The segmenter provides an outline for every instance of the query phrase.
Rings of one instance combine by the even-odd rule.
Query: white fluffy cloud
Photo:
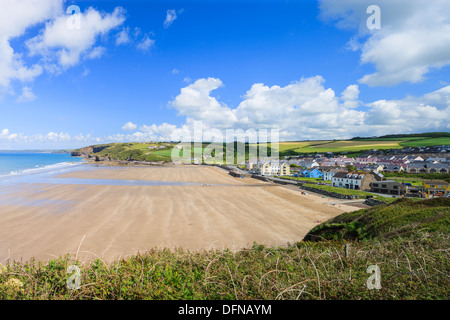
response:
[[[53,141],[53,142],[62,141],[67,141],[71,140],[71,136],[67,133],[60,132],[62,133],[49,132],[45,137],[44,135],[44,140]]]
[[[388,131],[394,133],[398,133],[413,132],[419,128],[423,131],[446,131],[450,129],[450,85],[436,91],[424,95],[420,97],[414,97],[410,96],[400,100],[380,100],[368,104],[369,109],[368,114],[367,125],[377,134]]]
[[[380,0],[376,2],[381,11],[381,29],[369,30],[366,26],[366,22],[370,15],[366,11],[368,6],[375,3],[370,0],[344,0],[340,1],[328,0],[320,0],[321,17],[328,20],[335,21],[338,27],[358,29],[358,34],[348,42],[354,50],[361,50],[361,63],[374,64],[376,71],[361,78],[359,82],[372,86],[389,86],[404,82],[416,83],[422,81],[431,70],[450,65],[450,4],[449,0],[438,0],[434,1],[420,0],[402,1]]]
[[[0,133],[0,141],[10,141],[16,139],[18,135],[10,133],[9,129],[5,129],[7,128],[3,129],[2,130]]]
[[[180,115],[200,121],[204,121],[212,125],[224,128],[228,127],[237,121],[236,115],[234,110],[232,110],[225,105],[218,102],[218,100],[210,95],[211,91],[219,88],[223,85],[221,79],[210,78],[205,79],[200,79],[184,88],[181,89],[181,93],[171,102],[171,106],[177,109]]]
[[[88,58],[95,58],[101,55],[103,48],[94,46],[98,37],[107,33],[111,30],[119,26],[125,21],[124,12],[122,8],[118,7],[110,14],[103,14],[92,8],[88,8],[84,13],[79,13],[74,15],[79,19],[79,28],[75,27],[71,28],[68,27],[68,15],[59,16],[53,20],[47,23],[45,29],[37,36],[27,41],[27,45],[31,55],[41,55],[51,60],[56,58],[59,65],[64,68],[72,66],[76,64],[80,61],[81,56]]]
[[[5,143],[24,144],[49,143],[53,143],[66,142],[71,141],[72,137],[68,133],[60,132],[61,133],[50,132],[45,135],[40,134],[30,135],[25,135],[22,133],[11,133],[9,129],[2,129],[0,133],[0,143]]]
[[[28,27],[44,21],[62,13],[62,8],[63,0],[42,0],[38,1],[34,0],[2,0],[0,3],[0,34],[9,38],[17,37],[23,34]]]
[[[156,141],[161,140],[169,141],[173,139],[176,140],[181,140],[182,137],[186,137],[191,136],[192,128],[190,128],[186,125],[182,125],[180,128],[175,125],[166,123],[163,123],[159,125],[154,124],[150,125],[142,125],[141,130],[147,139]]]
[[[319,76],[302,79],[285,86],[274,86],[270,87],[260,83],[255,84],[247,91],[242,100],[236,108],[232,108],[217,100],[210,93],[224,85],[220,79],[212,78],[200,79],[181,89],[180,94],[169,104],[178,111],[180,116],[186,116],[186,121],[182,126],[164,125],[143,126],[144,136],[155,138],[159,136],[166,140],[170,140],[169,132],[174,132],[176,136],[193,136],[193,123],[201,120],[205,131],[231,129],[254,130],[265,129],[279,129],[281,140],[348,138],[355,136],[369,136],[396,133],[444,130],[450,129],[450,85],[441,89],[419,97],[410,96],[396,100],[381,100],[365,103],[359,100],[359,89],[357,85],[350,85],[342,93],[339,98],[331,88],[324,87],[324,79]]]
[[[128,122],[122,126],[122,130],[127,130],[129,131],[136,130],[137,126],[137,125],[131,122]]]
[[[129,29],[128,27],[123,29],[116,35],[116,42],[115,40],[116,45],[121,45],[129,43],[131,40],[129,36]]]
[[[106,52],[106,48],[102,46],[97,46],[93,48],[92,49],[87,55],[86,53],[86,58],[89,59],[94,59],[99,58]]]
[[[27,102],[32,101],[36,99],[36,97],[32,91],[32,89],[28,87],[23,87],[22,90],[22,94],[17,98],[16,102],[20,102],[19,103],[23,102]]]
[[[342,95],[341,100],[342,100],[345,107],[350,108],[354,108],[358,107],[359,103],[358,99],[359,93],[359,87],[356,85],[349,85],[342,93]]]
[[[65,11],[65,0],[1,0],[0,5],[0,99],[5,93],[13,94],[12,81],[28,82],[33,80],[45,70],[52,72],[60,71],[79,62],[81,58],[90,59],[101,57],[105,50],[103,46],[94,46],[98,38],[123,23],[125,19],[123,9],[117,7],[112,14],[101,13],[91,8],[77,15],[80,19],[80,29],[70,29],[67,24],[68,16]],[[26,33],[30,28],[37,26],[41,28],[38,35],[24,40],[30,52],[20,52],[11,46],[11,40],[25,35],[29,37]],[[32,92],[27,88],[16,101],[30,100]],[[27,54],[41,59],[28,66],[26,59]]]
[[[137,49],[142,50],[140,51],[146,52],[151,48],[154,46],[155,42],[156,41],[152,39],[147,35],[136,45]]]
[[[211,92],[219,88],[223,85],[221,80],[213,78],[200,79],[182,89],[180,94],[169,104],[179,111],[179,115],[186,117],[186,123],[184,128],[176,128],[184,131],[192,127],[193,121],[201,121],[206,130],[240,129],[244,130],[255,129],[280,129],[280,134],[284,139],[307,138],[316,138],[326,136],[331,136],[348,133],[348,128],[363,125],[365,115],[362,111],[349,110],[348,102],[354,103],[359,91],[356,86],[349,86],[345,92],[345,103],[340,103],[333,90],[323,86],[324,79],[319,76],[309,78],[305,78],[282,87],[277,85],[270,87],[260,83],[254,84],[246,93],[242,102],[234,109],[220,102],[216,98],[211,96]]]
[[[245,100],[241,102],[236,110],[236,113],[241,123],[247,126],[254,127],[262,125],[265,127],[279,126],[283,123],[287,126],[302,126],[302,122],[309,121],[309,126],[318,125],[324,121],[323,115],[337,112],[339,107],[337,99],[333,90],[324,88],[322,84],[324,80],[321,76],[306,78],[283,87],[277,85],[269,87],[261,83],[254,84],[248,92],[244,95]],[[326,127],[323,123],[321,127]]]
[[[165,20],[163,24],[164,26],[164,28],[168,28],[177,18],[177,12],[175,10],[171,9],[167,11]]]
[[[0,87],[1,91],[6,91],[10,84],[10,80],[30,81],[42,73],[42,67],[38,65],[26,66],[21,55],[14,51],[10,44],[10,40],[23,35],[28,28],[42,22],[61,14],[62,0],[44,0],[40,1],[30,0],[24,0],[20,1],[12,0],[2,0],[0,3]]]

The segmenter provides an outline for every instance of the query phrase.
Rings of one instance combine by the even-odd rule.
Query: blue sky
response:
[[[188,135],[195,121],[202,121],[206,130],[278,128],[284,140],[349,138],[357,135],[368,136],[395,133],[449,131],[450,98],[450,48],[448,2],[436,0],[432,5],[420,0],[413,1],[408,5],[378,0],[381,16],[381,29],[368,30],[365,22],[371,15],[365,11],[373,1],[321,1],[77,1],[43,0],[37,8],[34,0],[24,0],[22,8],[12,0],[4,0],[0,5],[0,19],[12,19],[0,25],[0,109],[0,149],[69,148],[114,141],[170,140],[171,135]],[[79,29],[69,29],[65,23],[70,17],[65,11],[72,4],[81,9]]]

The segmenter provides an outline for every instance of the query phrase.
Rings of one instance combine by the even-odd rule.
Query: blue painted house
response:
[[[308,177],[309,173],[309,172],[306,168],[305,170],[298,172],[302,175],[300,176],[307,177]]]
[[[320,170],[316,169],[314,169],[312,170],[305,175],[304,176],[304,177],[313,178],[320,178],[324,175],[323,174]]]

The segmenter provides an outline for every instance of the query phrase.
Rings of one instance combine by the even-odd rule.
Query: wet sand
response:
[[[46,260],[70,253],[72,257],[76,256],[83,261],[100,258],[107,262],[156,247],[181,248],[192,250],[229,247],[234,250],[251,246],[254,241],[268,245],[282,245],[302,240],[308,231],[316,225],[346,211],[355,211],[356,207],[333,204],[337,201],[312,194],[302,195],[299,191],[250,178],[234,178],[221,168],[200,166],[146,167],[103,167],[95,168],[83,166],[68,173],[55,175],[52,179],[58,183],[19,183],[7,186],[0,186],[0,261],[36,258]],[[95,185],[93,179],[105,179],[144,181],[190,182],[198,185],[134,185],[128,181],[129,185]],[[71,184],[72,179],[87,179],[75,184]]]

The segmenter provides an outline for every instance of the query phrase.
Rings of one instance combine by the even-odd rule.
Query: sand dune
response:
[[[302,195],[297,191],[249,178],[233,178],[222,169],[202,166],[177,166],[173,167],[117,167],[85,168],[55,177],[63,182],[69,178],[86,179],[114,179],[194,182],[208,185],[139,186],[51,184],[24,184],[11,188],[0,190],[0,263],[6,259],[28,259],[32,257],[46,260],[69,252],[83,260],[99,257],[107,262],[155,247],[181,247],[192,250],[227,247],[237,249],[252,245],[253,241],[270,245],[280,245],[301,240],[308,231],[316,225],[315,220],[325,221],[345,211],[354,211],[355,207],[330,205],[332,201],[312,194]]]

